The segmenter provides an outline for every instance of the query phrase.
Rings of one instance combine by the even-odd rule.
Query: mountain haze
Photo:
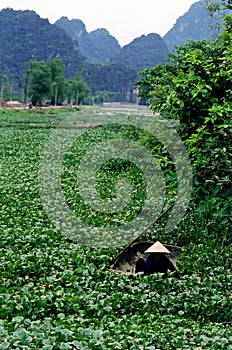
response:
[[[49,61],[49,60],[61,57],[66,67],[66,76],[70,77],[74,75],[77,67],[81,68],[84,64],[85,60],[78,47],[66,33],[66,32],[57,26],[50,24],[48,20],[40,18],[34,11],[15,11],[12,9],[5,9],[0,12],[0,70],[1,74],[6,74],[10,80],[14,81],[14,84],[19,84],[25,71],[28,67],[28,61],[33,60]]]
[[[69,35],[78,42],[78,46],[82,54],[86,57],[88,62],[93,63],[100,63],[104,64],[109,63],[117,63],[131,69],[138,71],[146,67],[151,67],[163,62],[168,53],[167,47],[160,35],[152,33],[146,36],[144,35],[135,39],[127,45],[121,48],[117,40],[104,28],[97,29],[89,33],[87,32],[85,24],[80,19],[74,19],[70,20],[66,17],[63,17],[56,22],[56,25],[60,26]]]
[[[74,19],[70,20],[66,17],[63,17],[54,23],[59,26],[66,31],[66,32],[72,39],[77,41],[79,48],[81,52],[86,58],[88,62],[93,63],[109,63],[112,58],[119,52],[121,48],[117,40],[104,28],[100,28],[88,33],[85,25],[82,21],[78,19]]]
[[[191,6],[188,12],[187,12],[182,16],[178,18],[175,24],[166,34],[163,38],[169,50],[171,51],[177,46],[185,44],[190,40],[196,40],[194,41],[204,40],[208,40],[214,36],[219,34],[218,24],[219,24],[222,18],[222,14],[218,14],[213,18],[212,18],[206,8],[204,1],[198,1]]]
[[[215,28],[215,24],[221,20],[221,15],[216,15],[213,20],[202,5],[205,1],[198,1],[190,7],[189,11],[178,19],[173,27],[163,38],[159,35],[154,33],[140,36],[127,45],[121,47],[116,39],[105,28],[100,28],[88,33],[85,25],[80,19],[70,20],[66,17],[62,17],[55,24],[51,24],[47,19],[43,19],[33,11],[18,11],[8,8],[0,11],[0,76],[7,75],[10,83],[20,96],[23,90],[24,75],[29,66],[29,60],[48,62],[56,58],[61,58],[66,68],[65,74],[66,78],[71,79],[77,74],[82,75],[90,87],[93,93],[108,91],[116,96],[120,100],[133,101],[132,95],[135,82],[139,77],[138,73],[141,69],[163,63],[168,54],[175,47],[186,43],[190,40],[197,40],[208,39],[219,33]]]
[[[109,89],[114,93],[117,93],[118,99],[127,99],[127,91],[131,91],[137,78],[136,72],[121,65],[115,64],[103,69],[105,65],[99,67],[89,63],[80,51],[77,40],[73,40],[61,27],[55,24],[51,24],[47,19],[43,19],[33,11],[18,11],[8,8],[0,11],[0,72],[1,76],[6,75],[10,83],[19,95],[23,93],[24,75],[29,66],[29,61],[31,60],[47,62],[57,58],[61,58],[66,68],[65,74],[66,78],[70,79],[74,78],[77,73],[84,75],[91,88],[92,92]],[[108,35],[106,30],[96,30],[92,37]],[[77,34],[84,30],[85,26],[80,22],[74,22],[80,26],[80,30]],[[94,44],[97,45],[97,39]]]
[[[139,77],[137,73],[133,70],[117,64],[88,64],[88,66],[84,69],[82,73],[84,78],[87,83],[91,86],[93,94],[97,93],[99,91],[120,92],[121,90],[121,96],[123,100],[132,101],[133,99],[133,93],[135,82]]]
[[[206,40],[219,33],[218,25],[223,17],[219,14],[211,18],[206,8],[204,0],[202,0],[193,4],[187,12],[182,16],[178,18],[175,24],[166,34],[162,39],[159,34],[152,33],[135,38],[132,42],[127,45],[120,47],[118,42],[106,29],[102,28],[88,33],[84,23],[78,19],[70,20],[66,17],[63,17],[56,22],[57,25],[62,27],[72,39],[78,41],[78,46],[81,52],[86,58],[88,62],[95,63],[118,63],[132,69],[138,71],[146,67],[151,67],[164,62],[168,52],[170,52],[177,46],[185,44],[190,40]]]
[[[113,60],[113,61],[124,65],[128,68],[135,69],[133,70],[139,71],[144,68],[151,67],[162,63],[166,58],[168,53],[168,49],[164,41],[161,36],[157,34],[152,33],[148,35],[143,35],[140,37],[135,39],[129,44],[123,47],[122,48],[117,56]]]

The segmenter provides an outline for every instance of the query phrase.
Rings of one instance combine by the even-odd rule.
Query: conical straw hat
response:
[[[155,243],[146,250],[145,253],[158,253],[171,254],[171,252],[162,244],[158,241]]]

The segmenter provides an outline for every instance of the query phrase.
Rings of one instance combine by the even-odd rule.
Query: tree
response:
[[[110,99],[110,93],[106,91],[97,91],[95,94],[94,100],[96,104],[100,104],[100,105],[104,103],[105,101],[109,101]]]
[[[44,62],[30,61],[30,67],[26,74],[28,78],[28,94],[30,97],[33,105],[42,104],[43,100],[46,99],[50,99],[52,94],[52,77],[51,70],[48,64]]]
[[[67,94],[68,99],[69,103],[70,103],[74,102],[77,106],[78,105],[82,103],[87,99],[90,94],[91,91],[88,85],[81,77],[77,77],[76,79],[70,80],[68,81]]]
[[[47,63],[43,62],[30,61],[30,68],[26,71],[25,78],[25,85],[24,87],[25,95],[31,97],[31,100],[34,105],[41,104],[44,99],[51,99],[51,103],[54,105],[61,104],[66,97],[69,103],[73,102],[77,104],[83,103],[90,93],[90,89],[87,83],[79,76],[72,80],[67,80],[64,75],[65,71],[65,67],[61,59],[55,59]]]
[[[48,63],[51,72],[52,88],[51,86],[52,92],[52,101],[51,101],[53,105],[61,104],[63,102],[65,93],[65,79],[64,75],[65,71],[65,67],[61,59],[54,59]]]
[[[7,75],[3,75],[2,78],[1,96],[5,101],[6,101],[10,100],[12,95],[11,91],[11,87]]]
[[[209,42],[192,42],[177,49],[176,54],[169,55],[169,63],[145,70],[141,72],[142,79],[138,83],[141,98],[146,98],[150,103],[150,108],[165,118],[179,119],[181,127],[180,132],[191,157],[194,174],[194,195],[197,200],[220,197],[227,200],[231,193],[230,171],[231,167],[230,140],[231,132],[232,96],[232,15],[225,15],[224,20],[224,30],[217,39]]]
[[[221,11],[225,9],[230,10],[232,10],[232,0],[216,0],[218,1],[212,0],[205,0],[206,5],[211,15],[213,16],[219,11]]]

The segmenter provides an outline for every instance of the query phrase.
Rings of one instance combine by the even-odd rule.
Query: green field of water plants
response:
[[[78,167],[86,153],[86,149],[119,137],[141,144],[153,154],[162,170],[166,193],[162,210],[174,202],[178,187],[173,160],[158,140],[144,131],[135,128],[129,123],[130,113],[122,112],[107,112],[97,109],[84,107],[79,110],[74,109],[0,110],[0,315],[0,349],[40,349],[47,350],[70,349],[92,349],[101,350],[120,349],[131,350],[232,349],[232,291],[230,214],[219,201],[216,212],[217,198],[200,205],[194,203],[194,192],[188,208],[177,226],[167,233],[165,229],[168,214],[141,238],[181,246],[183,251],[178,262],[179,280],[170,273],[164,280],[162,274],[130,276],[112,272],[110,268],[112,261],[128,242],[119,232],[122,222],[131,223],[142,209],[146,200],[146,179],[137,165],[130,161],[109,159],[103,164],[96,176],[96,189],[103,200],[114,200],[120,190],[120,181],[125,177],[131,184],[131,200],[125,207],[117,211],[100,212],[85,203],[80,193],[77,181]],[[67,206],[75,217],[79,218],[95,231],[89,239],[78,241],[78,225],[75,229],[75,237],[64,234],[63,226],[57,227],[56,205],[52,216],[53,201],[47,210],[41,193],[41,179],[46,169],[42,169],[44,149],[51,145],[51,134],[55,145],[59,143],[58,136],[74,129],[81,132],[63,154],[62,170],[59,181]],[[111,231],[115,233],[111,243],[106,245]],[[52,146],[47,154],[54,154]]]

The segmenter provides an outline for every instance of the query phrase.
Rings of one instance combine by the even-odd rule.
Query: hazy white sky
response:
[[[157,33],[163,36],[174,24],[179,16],[183,15],[196,0],[94,0],[17,0],[0,0],[0,9],[8,7],[18,10],[33,10],[43,18],[48,18],[51,23],[53,23],[62,16],[66,16],[70,19],[81,19],[85,24],[88,32],[98,28],[105,28],[114,36],[115,36],[121,45],[127,44],[137,37],[141,36],[142,34]]]

